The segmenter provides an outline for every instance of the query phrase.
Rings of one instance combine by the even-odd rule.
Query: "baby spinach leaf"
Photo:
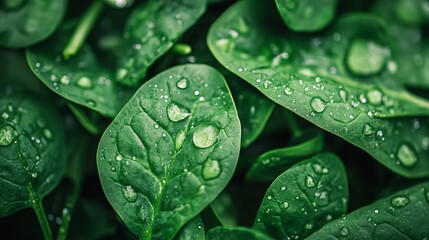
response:
[[[32,45],[46,38],[54,32],[60,23],[65,13],[67,2],[66,0],[40,0],[36,1],[28,0],[5,0],[0,3],[0,46],[12,48],[19,48]]]
[[[210,203],[210,206],[213,211],[214,214],[222,225],[223,226],[236,226],[238,222],[238,215],[239,215],[237,211],[238,206],[234,203],[231,195],[229,192],[223,191],[214,201]]]
[[[345,169],[340,159],[335,155],[331,153],[321,153],[307,160],[297,164],[282,174],[272,183],[264,197],[254,223],[254,228],[266,232],[276,239],[302,239],[321,227],[326,223],[345,214],[347,210],[348,200],[348,187]]]
[[[207,233],[207,240],[223,240],[227,239],[246,240],[268,240],[273,239],[263,233],[258,231],[257,230],[245,227],[217,227],[210,229]]]
[[[64,133],[60,119],[55,110],[47,106],[46,102],[42,102],[32,97],[21,95],[15,95],[0,98],[0,195],[0,217],[4,217],[27,207],[37,207],[39,200],[45,196],[56,186],[64,171],[65,163],[64,149],[65,145]]]
[[[372,15],[347,15],[342,17],[330,31],[319,36],[313,37],[278,31],[280,19],[264,5],[263,14],[258,1],[246,1],[237,3],[231,7],[212,25],[208,37],[208,45],[215,57],[228,69],[250,83],[276,103],[294,112],[320,127],[341,137],[371,154],[374,158],[393,171],[407,177],[420,177],[429,175],[429,165],[427,147],[421,144],[427,141],[429,102],[409,93],[395,80],[395,76],[388,67],[390,58],[385,52],[389,52],[383,22]],[[359,61],[366,61],[371,65],[377,65],[381,68],[367,72],[362,68],[363,64],[352,60],[359,50],[377,52],[379,56],[373,58],[367,54]],[[389,82],[381,81],[379,76],[391,74],[393,80]],[[419,121],[418,129],[412,127],[413,121]],[[359,43],[356,39],[367,41],[367,45]],[[348,61],[352,61],[353,67],[347,66]],[[416,120],[411,116],[422,117]]]
[[[214,69],[204,65],[194,64],[178,66],[167,70],[154,77],[141,87],[121,111],[104,133],[99,144],[97,155],[98,170],[103,188],[107,198],[115,210],[132,232],[142,239],[172,239],[185,223],[209,205],[223,189],[231,178],[237,162],[240,145],[240,125],[235,107],[226,84],[221,74]]]
[[[254,162],[246,175],[246,178],[253,181],[264,181],[269,182],[273,180],[286,170],[298,162],[322,150],[323,146],[323,136],[322,132],[315,129],[311,129],[295,140],[295,143],[284,148],[271,150],[259,156],[255,163]]]
[[[191,239],[200,240],[205,240],[205,234],[203,222],[201,220],[200,216],[195,216],[197,217],[192,218],[189,222],[184,225],[180,231],[175,237],[174,239],[177,240],[187,240]]]
[[[330,235],[333,239],[425,239],[429,234],[429,229],[425,226],[429,226],[429,219],[427,215],[429,211],[429,183],[426,182],[398,192],[390,196],[377,201],[365,207],[359,209],[347,215],[343,218],[332,221],[310,236],[306,239],[320,239]],[[421,227],[415,227],[416,224]]]
[[[278,9],[286,25],[291,29],[295,31],[302,32],[311,32],[320,30],[329,24],[333,20],[335,16],[335,11],[339,0],[324,0],[320,1],[306,0],[275,0]]]
[[[196,22],[205,10],[205,1],[186,1],[182,0],[168,1],[158,1],[152,0],[140,6],[133,11],[126,24],[123,37],[118,39],[105,40],[113,34],[108,30],[99,34],[106,39],[98,39],[95,45],[87,43],[81,48],[77,54],[66,60],[62,56],[63,49],[67,44],[72,31],[70,24],[65,24],[58,34],[41,44],[27,51],[27,60],[32,70],[50,89],[66,99],[94,110],[105,116],[114,117],[129,99],[135,90],[123,85],[137,87],[146,74],[146,70],[152,63],[169,49],[180,35]],[[107,20],[99,24],[112,23],[106,15]]]

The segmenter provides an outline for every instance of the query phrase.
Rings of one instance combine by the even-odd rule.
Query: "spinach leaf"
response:
[[[43,231],[45,238],[50,239],[52,235],[41,203],[41,199],[51,192],[58,183],[64,171],[65,165],[64,149],[65,145],[65,141],[63,129],[58,115],[55,110],[47,106],[46,102],[27,96],[14,94],[13,96],[5,96],[0,99],[0,190],[0,217],[4,217],[28,207],[33,207]]]
[[[65,13],[67,2],[66,0],[40,0],[36,1],[28,0],[5,0],[0,3],[0,46],[12,48],[18,48],[30,46],[43,40],[53,33],[60,23]]]
[[[331,153],[320,153],[309,159],[299,163],[283,173],[272,183],[264,197],[254,223],[254,228],[265,232],[278,239],[302,239],[321,227],[326,223],[345,214],[347,210],[348,200],[348,187],[345,169],[340,159],[335,155]]]
[[[322,150],[323,146],[323,136],[322,132],[315,129],[310,129],[292,143],[291,145],[284,148],[274,149],[264,153],[260,156],[257,159],[252,165],[246,175],[246,178],[253,181],[264,181],[269,182],[273,180],[286,170],[298,162]]]
[[[383,23],[380,19],[370,15],[347,15],[342,17],[330,31],[319,36],[299,35],[276,30],[280,21],[273,12],[275,10],[259,12],[261,2],[253,1],[238,2],[231,7],[212,25],[208,37],[208,45],[215,57],[227,68],[254,86],[272,100],[322,128],[339,136],[368,152],[381,163],[396,173],[409,177],[429,176],[429,166],[427,146],[422,144],[427,141],[429,102],[409,93],[396,81],[381,81],[379,75],[390,75],[395,80],[395,76],[388,67],[390,57]],[[363,67],[365,62],[378,66],[368,71]],[[418,129],[413,128],[413,120],[418,122]],[[373,52],[377,56],[373,57],[368,52]],[[405,118],[414,116],[421,118]],[[361,53],[360,57],[354,58]]]
[[[202,222],[200,216],[195,216],[197,217],[192,218],[189,222],[184,225],[180,231],[176,236],[174,239],[177,240],[186,240],[190,239],[201,240],[205,240],[205,234],[203,222]]]
[[[240,144],[240,127],[235,107],[226,84],[221,74],[214,69],[204,65],[192,64],[178,66],[167,70],[154,77],[142,86],[121,111],[104,133],[99,144],[97,155],[98,170],[104,191],[110,203],[132,232],[142,239],[172,239],[184,224],[211,203],[231,179],[236,166]]]
[[[172,46],[174,41],[185,31],[201,16],[205,9],[205,1],[157,1],[153,0],[136,8],[129,17],[122,37],[117,38],[114,31],[101,28],[97,36],[101,36],[95,45],[87,43],[72,57],[63,59],[63,50],[67,43],[71,34],[72,27],[70,23],[63,24],[61,31],[47,41],[27,51],[27,61],[33,72],[53,91],[66,99],[94,110],[105,116],[113,118],[130,98],[135,89],[123,85],[137,87],[146,74],[146,69]],[[114,24],[115,17],[108,15],[100,21],[102,25]]]
[[[238,208],[237,204],[234,204],[231,194],[229,192],[223,191],[214,201],[210,203],[210,206],[214,214],[219,221],[222,225],[223,226],[236,226],[238,222],[238,215],[237,208]]]
[[[423,239],[427,237],[429,233],[428,225],[429,221],[427,214],[429,210],[429,183],[426,182],[398,192],[388,197],[379,200],[365,207],[359,209],[347,215],[343,218],[332,221],[310,236],[306,239],[319,239],[329,235],[334,239]],[[422,227],[415,227],[416,224]]]
[[[217,227],[210,229],[207,233],[207,240],[223,240],[227,239],[246,240],[266,240],[273,239],[261,232],[257,231],[257,230],[245,227]]]
[[[311,32],[320,30],[329,24],[333,20],[335,16],[335,11],[339,0],[324,0],[320,1],[306,0],[275,0],[278,9],[286,25],[291,29],[295,31],[302,32]]]

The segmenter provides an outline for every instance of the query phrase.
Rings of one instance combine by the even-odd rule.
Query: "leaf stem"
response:
[[[84,14],[77,26],[72,36],[67,45],[63,51],[63,58],[68,59],[76,54],[82,46],[101,12],[104,3],[100,0],[96,0],[89,8]]]
[[[43,207],[42,202],[38,195],[34,190],[31,183],[27,183],[27,189],[29,193],[30,200],[33,208],[35,212],[41,228],[44,236],[45,240],[52,240],[53,238],[51,229]]]

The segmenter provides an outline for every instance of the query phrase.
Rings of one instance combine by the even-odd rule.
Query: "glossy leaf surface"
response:
[[[200,218],[201,217],[197,216],[193,218],[190,221],[184,225],[180,231],[176,236],[174,239],[177,240],[186,240],[190,239],[201,240],[205,240],[205,232],[203,223]]]
[[[225,81],[220,73],[214,69],[205,65],[194,64],[178,66],[164,71],[147,82],[140,88],[106,130],[100,142],[97,155],[98,169],[104,191],[110,203],[132,232],[142,239],[172,239],[185,223],[205,208],[223,189],[231,178],[236,166],[240,144],[240,126],[235,107]]]
[[[217,59],[231,71],[247,81],[275,102],[294,112],[320,127],[337,135],[365,150],[381,163],[395,172],[408,177],[420,177],[429,175],[428,146],[427,142],[429,102],[411,94],[401,87],[394,70],[389,64],[392,57],[387,42],[383,22],[372,15],[347,15],[340,19],[331,30],[323,35],[311,37],[279,31],[281,21],[273,12],[268,10],[261,13],[259,1],[246,1],[237,3],[231,7],[212,25],[208,38],[209,47]],[[367,73],[364,62],[369,64],[378,65],[378,69],[373,69]],[[368,52],[375,52],[377,56],[373,59]],[[359,61],[353,57],[361,52]],[[391,82],[386,80],[390,74]],[[361,41],[367,41],[365,45]]]
[[[320,30],[326,26],[332,21],[335,16],[336,7],[338,3],[338,0],[321,0],[317,1],[309,0],[276,0],[276,4],[279,12],[283,19],[286,25],[291,29],[295,31],[302,32],[309,32],[316,31]]]
[[[263,233],[253,229],[245,227],[216,227],[212,229],[210,229],[207,233],[207,240],[223,240],[227,239],[246,240],[268,240],[273,239]]]
[[[343,218],[330,222],[319,230],[307,238],[308,240],[324,238],[329,235],[331,239],[425,239],[429,234],[429,229],[425,226],[429,226],[429,220],[428,216],[429,208],[429,183],[426,182],[398,192],[388,197],[379,200],[365,207],[359,209],[347,215]]]
[[[43,102],[31,97],[23,95],[5,96],[0,99],[0,190],[0,217],[6,216],[23,209],[31,206],[41,198],[47,195],[57,184],[62,176],[65,166],[65,158],[64,154],[65,140],[63,129],[59,116],[56,111]]]
[[[14,48],[19,48],[32,45],[43,40],[53,33],[60,23],[66,10],[67,0],[5,0],[0,3],[0,46]]]
[[[297,164],[279,176],[271,185],[265,195],[255,221],[254,228],[266,232],[276,239],[302,239],[321,227],[326,223],[345,214],[347,210],[348,200],[348,187],[347,178],[344,166],[339,158],[333,154],[329,153],[322,153]]]

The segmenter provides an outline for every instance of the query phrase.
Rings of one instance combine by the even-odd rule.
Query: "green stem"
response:
[[[45,240],[52,240],[53,238],[51,229],[43,207],[41,199],[39,198],[37,194],[32,187],[32,183],[28,183],[30,184],[27,184],[27,188],[32,206],[35,212],[41,228],[44,236]]]
[[[84,43],[86,39],[97,19],[100,14],[103,7],[103,2],[100,0],[96,0],[84,14],[77,26],[76,29],[63,52],[63,58],[67,59],[76,54]]]
[[[294,139],[302,135],[302,131],[299,126],[294,115],[291,111],[287,110],[286,110],[284,115],[285,117],[286,122],[289,127],[290,131],[291,129],[292,138]]]

